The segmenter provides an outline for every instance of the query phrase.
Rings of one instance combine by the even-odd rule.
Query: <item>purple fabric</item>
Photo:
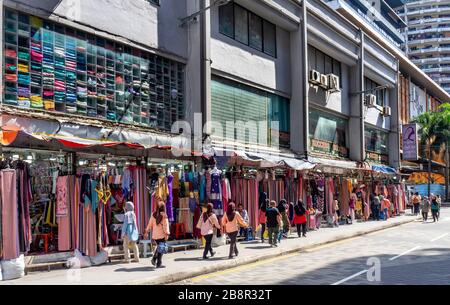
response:
[[[172,175],[171,175],[167,177],[168,187],[168,193],[167,205],[166,209],[169,221],[170,222],[174,222],[173,207],[173,179],[174,179]]]

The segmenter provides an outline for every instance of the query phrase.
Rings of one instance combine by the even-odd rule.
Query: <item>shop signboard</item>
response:
[[[368,162],[369,161],[387,165],[389,164],[389,156],[385,154],[381,154],[376,152],[367,151],[366,154]]]
[[[419,156],[418,145],[418,141],[417,124],[406,124],[402,127],[403,149],[403,160],[408,161],[417,161]]]
[[[313,150],[314,151],[331,155],[342,157],[348,157],[348,149],[345,147],[340,146],[334,143],[328,142],[329,141],[320,140],[312,138],[311,141],[311,146]]]

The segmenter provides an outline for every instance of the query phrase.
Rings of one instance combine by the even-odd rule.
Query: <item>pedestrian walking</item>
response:
[[[436,195],[437,199],[437,202],[439,206],[438,217],[439,219],[440,217],[440,211],[442,203],[442,200],[440,195]]]
[[[294,218],[293,222],[297,229],[298,236],[299,238],[304,237],[306,237],[307,227],[307,218],[308,212],[304,203],[300,200],[298,200],[298,201],[294,208]]]
[[[169,237],[170,233],[169,223],[168,218],[166,212],[166,207],[164,202],[160,201],[157,206],[156,211],[152,215],[149,222],[144,235],[147,239],[150,231],[152,234],[152,238],[157,245],[155,252],[151,261],[153,265],[157,268],[165,268],[162,264],[162,260],[163,254],[167,253],[167,241]]]
[[[266,214],[267,208],[269,205],[270,200],[266,199],[261,203],[259,215],[259,222],[261,226],[261,242],[264,243],[264,235],[266,228],[266,221],[267,223]]]
[[[280,228],[282,225],[282,218],[280,213],[276,207],[277,205],[275,201],[271,201],[270,204],[269,209],[268,207],[266,212],[267,222],[267,227],[269,235],[269,244],[272,246],[277,247],[277,241]]]
[[[353,224],[354,220],[355,222],[355,209],[357,201],[356,189],[354,187],[353,191],[350,196],[349,203],[349,207],[350,215],[349,215]]]
[[[414,209],[414,215],[416,216],[418,215],[420,210],[420,206],[422,199],[418,192],[417,192],[413,195],[412,200],[412,201]]]
[[[134,204],[131,202],[126,202],[125,209],[124,219],[122,229],[122,235],[123,245],[124,251],[125,263],[130,263],[130,248],[133,250],[134,262],[139,263],[139,251],[137,243],[139,236],[139,232],[137,226],[136,216],[134,210]]]
[[[213,211],[214,207],[212,203],[208,203],[207,209],[201,216],[197,225],[197,229],[201,230],[201,234],[205,240],[205,248],[203,254],[203,259],[208,259],[207,253],[210,252],[211,257],[214,257],[215,253],[212,248],[212,241],[214,234],[218,234],[214,230],[221,230],[221,227],[216,216]]]
[[[229,203],[226,213],[222,219],[222,223],[223,231],[227,234],[230,239],[230,246],[229,259],[233,259],[233,254],[238,257],[239,252],[237,248],[236,241],[239,229],[239,225],[245,228],[248,228],[248,224],[244,222],[243,218],[240,214],[236,212],[236,207],[234,203]]]
[[[381,204],[379,196],[376,195],[376,193],[373,193],[371,198],[371,202],[372,214],[373,220],[379,221],[380,219],[380,214]]]
[[[382,208],[384,215],[384,220],[386,221],[390,218],[389,213],[389,209],[390,211],[391,204],[390,200],[381,195],[380,194],[380,199],[382,207]]]
[[[430,201],[428,197],[426,196],[425,195],[422,201],[422,215],[424,224],[426,221],[427,223],[428,217],[428,216],[430,209]]]
[[[434,195],[431,204],[431,210],[433,218],[433,222],[439,221],[439,219],[440,207],[436,197]]]
[[[282,230],[279,241],[281,240],[281,236],[287,239],[290,228],[289,220],[288,215],[288,205],[286,200],[284,199],[282,199],[279,204],[278,207],[278,211],[279,211],[282,218]]]

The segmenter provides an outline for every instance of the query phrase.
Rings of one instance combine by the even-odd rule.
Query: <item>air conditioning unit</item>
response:
[[[370,108],[375,107],[377,103],[377,99],[376,95],[371,94],[367,94],[365,100],[365,105]]]
[[[320,80],[320,87],[325,88],[323,89],[328,89],[329,87],[329,79],[327,75],[321,75]]]
[[[387,106],[384,106],[383,109],[383,116],[388,117],[389,117],[393,114],[392,113],[391,107]]]
[[[333,74],[330,74],[328,75],[329,89],[335,91],[339,91],[340,85],[339,81],[340,81],[339,77],[338,76]]]
[[[321,75],[320,72],[319,72],[315,70],[311,70],[309,76],[309,81],[314,84],[320,84],[321,79]]]

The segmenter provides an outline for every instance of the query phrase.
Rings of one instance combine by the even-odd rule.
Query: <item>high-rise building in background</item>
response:
[[[405,41],[405,51],[409,58],[434,80],[438,83],[448,92],[450,92],[450,0],[440,0],[402,1],[397,0],[393,1],[389,1],[399,15],[406,22],[407,27],[404,31]]]

